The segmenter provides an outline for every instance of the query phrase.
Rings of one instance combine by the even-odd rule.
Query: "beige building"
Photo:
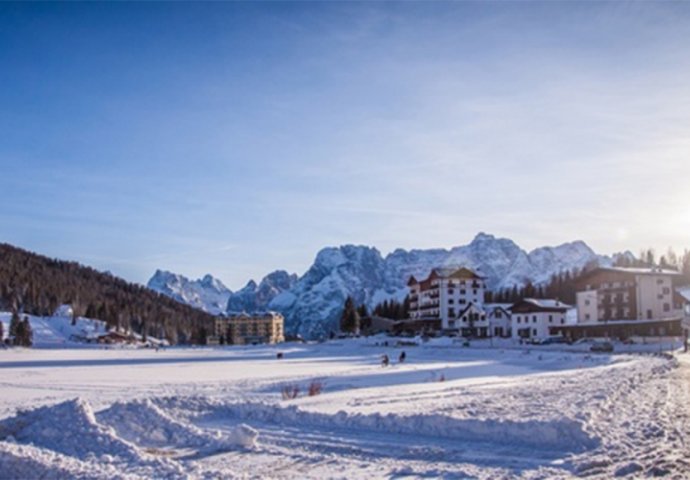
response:
[[[284,342],[284,319],[282,315],[275,312],[270,312],[249,314],[244,313],[234,314],[217,318],[215,324],[214,336],[218,339],[224,339],[224,343],[240,345],[249,344],[258,344],[267,343],[271,344]]]
[[[674,280],[681,276],[676,271],[657,268],[630,268],[610,267],[595,269],[582,276],[578,281],[577,305],[578,311],[578,323],[591,323],[636,320],[656,320],[681,317],[683,313],[674,298]]]

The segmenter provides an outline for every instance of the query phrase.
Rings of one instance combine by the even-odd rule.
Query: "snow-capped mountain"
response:
[[[565,270],[579,269],[590,263],[611,265],[612,257],[598,255],[581,240],[552,247],[541,247],[527,253],[511,240],[480,233],[467,245],[447,249],[409,250],[398,249],[384,257],[376,248],[350,245],[325,248],[318,253],[313,264],[301,278],[279,271],[270,274],[258,284],[251,281],[242,289],[228,296],[227,311],[276,310],[286,317],[286,332],[310,338],[320,337],[336,329],[346,296],[352,296],[358,304],[365,303],[370,309],[385,299],[395,298],[402,301],[407,292],[406,284],[411,274],[420,279],[426,277],[434,267],[467,266],[486,278],[489,289],[494,290],[524,285],[530,282],[536,285],[548,282],[551,276]],[[203,296],[195,289],[196,295],[182,294],[178,288],[176,298],[193,298],[198,302]],[[153,278],[149,283],[150,287],[167,294],[154,286]]]
[[[250,280],[245,287],[233,293],[229,298],[226,308],[227,312],[251,312],[261,310],[267,310],[270,302],[276,297],[282,293],[290,290],[294,287],[298,280],[297,274],[289,274],[285,271],[279,270],[268,275],[257,285],[254,280]]]
[[[201,279],[191,280],[181,275],[161,270],[157,270],[147,284],[148,288],[170,297],[180,302],[185,303],[215,315],[226,311],[228,300],[232,292],[219,280],[208,274]]]

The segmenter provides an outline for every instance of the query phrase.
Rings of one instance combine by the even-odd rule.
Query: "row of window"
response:
[[[518,324],[522,323],[522,319],[520,316],[516,316],[516,323],[519,323]],[[537,323],[537,316],[533,314],[532,319],[532,323]],[[549,315],[548,317],[548,321],[549,323],[553,323],[553,315]],[[526,315],[524,319],[524,323],[529,323],[529,316]],[[564,324],[565,322],[564,318],[561,318],[560,321],[561,324]]]

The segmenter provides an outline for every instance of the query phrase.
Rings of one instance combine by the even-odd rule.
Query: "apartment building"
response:
[[[681,277],[678,272],[659,268],[632,268],[610,267],[594,269],[579,279],[577,285],[578,291],[577,295],[578,323],[589,323],[640,320],[658,320],[683,316],[683,311],[675,299],[674,280]]]
[[[216,339],[224,339],[224,343],[241,345],[248,344],[260,344],[267,343],[271,344],[284,342],[284,319],[281,314],[274,312],[270,312],[250,314],[244,312],[236,314],[231,314],[227,316],[221,316],[216,319],[214,332]]]

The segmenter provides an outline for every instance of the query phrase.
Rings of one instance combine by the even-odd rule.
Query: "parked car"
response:
[[[614,351],[614,347],[613,346],[610,342],[604,341],[602,342],[597,342],[593,343],[589,350],[592,352],[609,353]]]
[[[554,336],[556,337],[550,337],[546,338],[541,341],[541,344],[545,345],[554,344],[563,344],[570,343],[570,340],[567,338],[559,336]]]

